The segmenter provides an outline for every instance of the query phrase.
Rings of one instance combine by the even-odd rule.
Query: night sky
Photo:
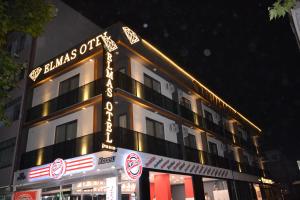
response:
[[[264,130],[265,148],[278,148],[291,157],[300,159],[300,134],[299,129],[300,101],[299,97],[300,83],[300,52],[290,25],[289,17],[269,22],[267,7],[271,5],[273,1],[261,1],[257,0],[243,1],[165,1],[154,0],[140,1],[133,0],[129,1],[111,0],[107,1],[87,0],[83,1],[63,0],[68,4],[80,12],[102,28],[107,27],[119,21],[123,22],[183,67],[235,108]]]

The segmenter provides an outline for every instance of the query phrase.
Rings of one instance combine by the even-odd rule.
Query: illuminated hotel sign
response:
[[[258,180],[261,182],[267,184],[274,184],[274,181],[273,180],[262,177]]]
[[[113,144],[112,132],[113,130],[113,108],[114,110],[113,103],[113,82],[114,76],[112,59],[113,55],[104,45],[103,58],[103,75],[104,81],[102,99],[102,129],[104,134],[102,136],[102,141],[101,148],[104,149],[112,150],[116,150],[115,146]]]
[[[104,41],[104,43],[110,52],[115,50],[117,47],[115,43],[109,38],[111,37],[107,35],[107,32],[104,32],[104,33],[97,36],[87,41],[75,48],[74,48],[67,52],[51,60],[45,64],[32,70],[29,76],[34,82],[38,78],[41,73],[45,75],[57,68],[58,68],[76,59],[77,57],[85,55],[89,53],[98,47],[101,46],[101,41]]]

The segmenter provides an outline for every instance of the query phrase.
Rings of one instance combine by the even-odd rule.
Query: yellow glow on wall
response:
[[[36,165],[38,166],[42,164],[43,162],[43,155],[44,149],[39,149],[37,157],[37,160]]]
[[[87,147],[88,149],[87,144],[87,138],[83,138],[81,146],[81,150],[80,154],[82,155],[86,155],[87,153]]]
[[[49,113],[49,103],[47,102],[48,103],[44,103],[43,106],[42,116],[44,117],[48,115]]]
[[[260,133],[261,131],[261,129],[241,114],[219,97],[209,89],[201,83],[191,75],[182,68],[169,58],[156,48],[148,42],[146,40],[142,39],[143,44],[144,44],[158,54],[167,61],[171,64],[186,76],[190,78],[193,82],[197,83],[197,84],[208,92],[217,100],[232,111],[233,112],[239,116],[244,120],[249,123],[252,127],[256,128]]]
[[[242,164],[238,163],[238,168],[239,172],[242,172],[241,165]]]
[[[136,93],[137,97],[142,98],[142,88],[141,84],[137,83],[139,84],[136,84]]]
[[[90,92],[89,87],[84,86],[86,87],[84,87],[83,96],[83,101],[85,101],[89,99],[90,97]]]
[[[202,151],[200,153],[200,162],[201,164],[205,164],[204,155]]]

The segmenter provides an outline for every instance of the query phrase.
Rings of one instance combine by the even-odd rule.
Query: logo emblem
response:
[[[66,164],[64,160],[59,158],[57,158],[50,166],[50,177],[54,179],[59,179],[65,174],[66,168]]]
[[[30,78],[34,81],[37,79],[42,70],[42,68],[40,67],[37,68],[31,71],[31,73],[29,75]]]
[[[130,43],[131,44],[132,44],[136,43],[140,41],[136,33],[129,28],[127,27],[122,27],[123,30],[126,36]]]
[[[32,195],[25,194],[20,196],[19,195],[18,200],[32,200],[34,199],[30,196]]]
[[[141,176],[143,167],[142,166],[142,162],[141,158],[138,154],[134,153],[129,153],[131,154],[128,154],[125,160],[124,169],[124,170],[128,177],[132,180],[136,180]]]

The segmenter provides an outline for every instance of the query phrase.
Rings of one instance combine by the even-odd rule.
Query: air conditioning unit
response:
[[[175,90],[175,88],[173,84],[169,82],[167,82],[166,85],[166,90],[167,90],[171,93],[173,93]]]
[[[171,125],[170,123],[169,130],[172,132],[177,133],[179,130],[178,125],[176,123],[172,123]]]

